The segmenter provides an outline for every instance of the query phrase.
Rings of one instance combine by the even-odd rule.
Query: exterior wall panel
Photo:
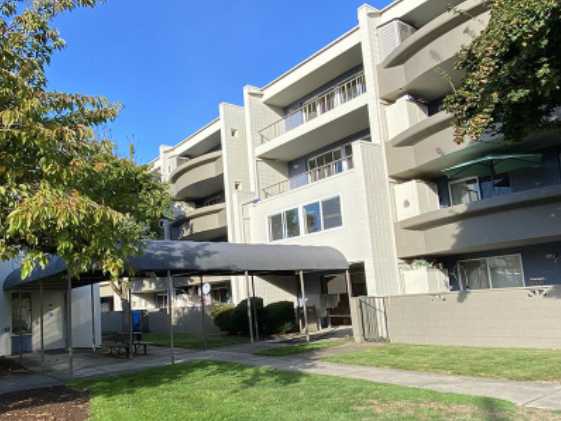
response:
[[[561,287],[527,288],[462,292],[454,292],[439,294],[386,297],[386,305],[389,337],[392,342],[403,343],[470,346],[549,348],[561,348]]]

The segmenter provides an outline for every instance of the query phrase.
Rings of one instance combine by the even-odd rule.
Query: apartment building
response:
[[[530,140],[513,145],[498,136],[456,144],[453,139],[452,117],[442,110],[443,99],[463,77],[454,67],[456,54],[486,26],[490,17],[485,0],[399,0],[380,11],[366,4],[357,10],[357,25],[341,36],[263,87],[245,86],[243,108],[221,104],[218,119],[174,147],[163,147],[153,166],[172,187],[178,210],[174,238],[335,246],[352,262],[352,295],[391,296],[459,290],[479,290],[555,284],[559,282],[561,244],[558,220],[561,188],[560,142],[557,133],[535,133]],[[307,277],[308,306],[314,308],[318,321],[348,314],[347,293],[343,280],[334,274]],[[298,302],[301,293],[297,282],[290,277],[255,279],[255,293],[267,301],[288,300]],[[245,284],[231,280],[234,303],[246,296]]]
[[[488,136],[475,142],[467,139],[459,145],[452,141],[452,117],[442,110],[442,101],[463,76],[452,68],[460,47],[467,44],[488,24],[489,14],[486,2],[478,0],[463,1],[431,18],[420,20],[420,8],[439,2],[427,1],[417,7],[416,2],[404,0],[391,5],[385,12],[379,30],[379,38],[388,43],[388,33],[395,33],[395,26],[410,28],[411,34],[401,39],[381,57],[377,69],[380,102],[387,128],[385,140],[388,176],[393,186],[395,201],[395,240],[398,259],[407,262],[413,259],[421,259],[445,268],[451,288],[468,290],[548,285],[560,283],[559,253],[561,249],[559,215],[561,186],[560,157],[560,137],[558,133],[535,133],[527,141],[514,145],[499,136]],[[408,275],[406,268],[404,278],[411,284],[419,279]],[[431,270],[429,264],[423,271]]]

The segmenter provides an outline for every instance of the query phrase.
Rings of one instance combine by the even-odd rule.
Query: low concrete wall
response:
[[[198,335],[202,333],[201,312],[201,308],[197,306],[176,308],[174,316],[174,332],[181,333],[188,333]],[[151,311],[147,313],[149,331],[155,333],[169,333],[169,320],[167,311]],[[210,308],[205,308],[204,329],[207,334],[218,333],[221,332],[214,323],[210,314]]]
[[[542,287],[503,289],[385,297],[385,304],[388,334],[392,342],[405,343],[474,346],[546,348],[561,348],[561,286]]]

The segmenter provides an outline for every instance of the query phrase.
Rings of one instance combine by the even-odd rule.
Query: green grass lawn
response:
[[[440,393],[418,389],[371,383],[365,381],[278,371],[270,369],[250,367],[236,364],[202,361],[146,370],[135,374],[74,382],[71,387],[89,390],[91,398],[90,414],[93,421],[126,420],[201,420],[310,421],[327,420],[331,421],[362,420],[501,420],[524,419],[529,415],[536,416],[543,421],[554,415],[545,411],[529,411],[520,409],[507,402],[492,399]]]
[[[202,337],[184,333],[176,333],[174,336],[174,346],[180,348],[199,349],[203,349],[204,345]],[[209,335],[207,338],[207,346],[210,348],[214,348],[245,343],[250,342],[247,338],[235,336],[219,335]],[[143,340],[150,342],[157,346],[169,346],[170,340],[169,334],[151,333],[145,333],[143,336]]]
[[[325,361],[358,365],[393,368],[418,371],[444,373],[449,374],[518,380],[561,381],[561,350],[540,350],[484,348],[412,345],[396,344],[385,344],[387,345],[373,346],[362,350],[339,354],[326,357]]]
[[[269,356],[287,356],[314,351],[340,346],[347,342],[346,340],[321,340],[313,342],[282,346],[257,351],[254,355]]]

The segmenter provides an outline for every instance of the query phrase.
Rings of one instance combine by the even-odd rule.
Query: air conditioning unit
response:
[[[396,19],[379,28],[378,33],[381,49],[381,54],[380,61],[382,61],[396,48],[404,41],[416,31],[416,28],[400,20]]]

